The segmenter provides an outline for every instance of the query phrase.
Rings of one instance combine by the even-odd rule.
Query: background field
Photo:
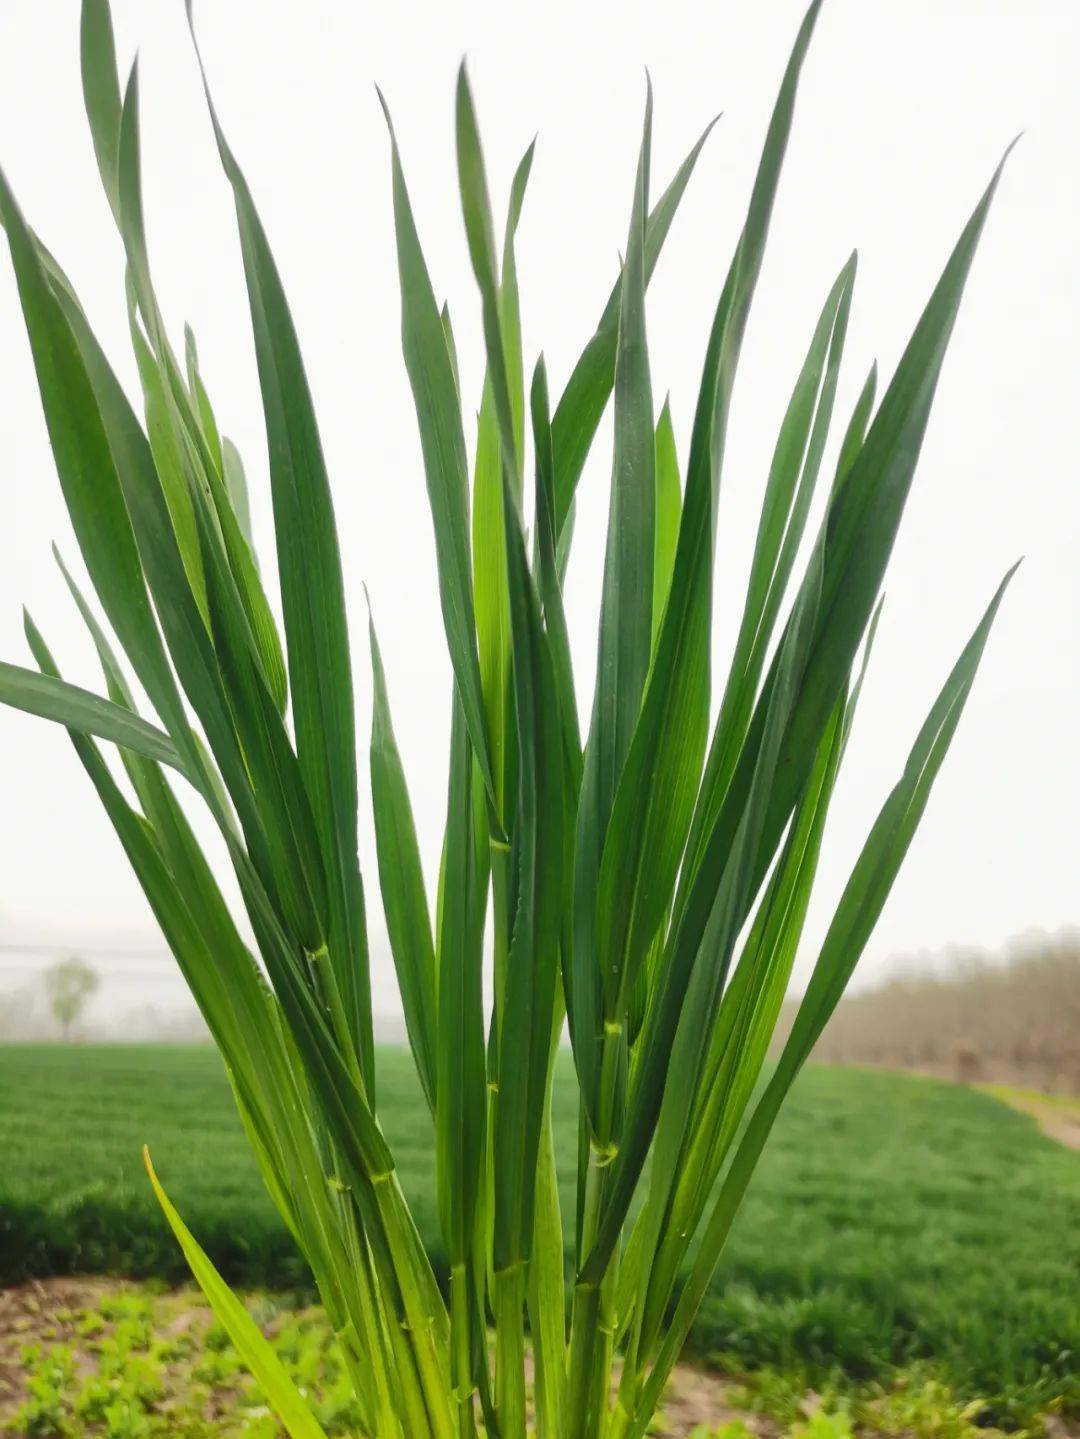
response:
[[[743,1369],[774,1365],[820,1387],[838,1366],[850,1380],[886,1376],[892,1367],[929,1358],[961,1397],[987,1397],[986,1418],[1017,1425],[1049,1404],[1080,1414],[1080,1157],[1043,1137],[1030,1119],[977,1092],[933,1080],[812,1066],[797,1083],[739,1220],[692,1340],[697,1352]],[[149,1195],[139,1160],[140,1145],[149,1142],[160,1173],[187,1220],[230,1280],[278,1287],[304,1284],[304,1271],[249,1157],[215,1051],[205,1047],[9,1046],[0,1051],[0,1281],[76,1271],[183,1277],[185,1269]],[[405,1052],[389,1048],[380,1053],[380,1109],[423,1235],[439,1259],[430,1156],[430,1123]],[[569,1062],[561,1063],[554,1103],[565,1206],[572,1205],[575,1099]]]

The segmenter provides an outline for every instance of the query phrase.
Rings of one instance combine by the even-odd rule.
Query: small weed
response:
[[[69,1311],[68,1326],[77,1336],[70,1344],[48,1339],[22,1348],[25,1396],[22,1405],[0,1425],[0,1434],[15,1439],[280,1439],[281,1430],[268,1411],[263,1394],[243,1366],[226,1333],[189,1289],[160,1297],[145,1287],[106,1295],[95,1307]],[[748,1414],[719,1426],[699,1425],[688,1439],[753,1439],[763,1426],[778,1427],[785,1439],[996,1439],[985,1399],[964,1400],[934,1365],[917,1363],[881,1379],[855,1382],[837,1373],[826,1383],[813,1384],[805,1365],[765,1367],[725,1386],[726,1403]],[[361,1432],[361,1418],[335,1336],[318,1309],[290,1307],[282,1296],[259,1294],[249,1304],[329,1439],[349,1439]],[[1038,1423],[1015,1431],[1013,1439],[1035,1439],[1043,1430]],[[670,1437],[671,1424],[660,1414],[648,1433]],[[180,1318],[187,1322],[181,1334],[168,1334]],[[722,1372],[735,1366],[713,1358]],[[93,1358],[94,1372],[86,1373],[86,1357]]]

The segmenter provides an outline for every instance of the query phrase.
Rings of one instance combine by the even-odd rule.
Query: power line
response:
[[[173,957],[167,949],[149,948],[94,948],[75,943],[56,945],[32,944],[16,944],[0,942],[0,953],[49,956],[77,954],[81,957],[105,959],[118,958],[145,958],[172,963]]]
[[[101,977],[104,982],[110,982],[114,980],[133,980],[144,981],[151,977],[176,978],[179,983],[184,982],[179,971],[164,971],[108,968],[102,972]],[[5,964],[0,967],[0,978],[19,975],[37,976],[42,973],[41,967],[32,965],[9,965]]]

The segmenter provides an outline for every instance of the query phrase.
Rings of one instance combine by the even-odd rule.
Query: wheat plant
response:
[[[104,696],[67,683],[29,616],[25,628],[37,667],[0,666],[0,699],[65,725],[220,1051],[265,1182],[313,1274],[352,1380],[363,1433],[376,1438],[638,1439],[646,1433],[783,1100],[839,998],[882,908],[959,721],[1005,584],[998,589],[947,678],[851,872],[778,1063],[764,1064],[800,937],[891,553],[960,299],[998,175],[970,216],[879,403],[872,370],[822,477],[857,266],[852,255],[831,285],[793,385],[768,472],[737,641],[713,711],[710,663],[714,551],[728,409],[818,1],[806,13],[778,94],[743,226],[709,330],[683,480],[669,410],[654,407],[644,294],[706,136],[654,200],[648,96],[621,273],[555,406],[542,357],[526,381],[514,247],[534,151],[517,167],[501,243],[496,240],[472,94],[463,68],[456,87],[456,146],[462,213],[482,316],[487,367],[471,451],[451,325],[426,266],[397,143],[389,131],[404,359],[415,402],[453,686],[446,823],[436,895],[427,890],[374,627],[370,780],[381,894],[411,1047],[431,1120],[438,1208],[449,1271],[437,1275],[421,1243],[380,1126],[365,907],[359,863],[357,745],[342,566],[326,468],[296,332],[256,204],[206,91],[221,164],[235,203],[265,420],[276,551],[276,597],[253,550],[245,464],[217,422],[191,333],[177,354],[154,290],[141,195],[138,71],[120,87],[107,0],[83,0],[81,70],[94,153],[126,257],[128,320],[142,389],[137,408],[122,388],[65,274],[0,180],[0,203],[57,470],[96,606],[60,565],[102,663]],[[594,695],[583,726],[563,604],[579,479],[609,399],[615,417]],[[149,1172],[157,1195],[200,1284],[292,1439],[321,1435],[314,1413]],[[568,1033],[581,1096],[575,1212],[561,1213],[550,1113],[554,1053]],[[192,801],[207,807],[226,847],[246,913],[233,915],[186,816]],[[814,496],[822,490],[824,519],[808,534]],[[99,741],[118,746],[120,769],[105,761]]]

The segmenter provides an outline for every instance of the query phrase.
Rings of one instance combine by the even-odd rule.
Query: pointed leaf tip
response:
[[[1007,145],[998,162],[985,189],[981,203],[984,208],[988,206],[996,191],[1007,163],[1013,151],[1023,137],[1025,131],[1020,131]]]
[[[374,88],[386,122],[389,131],[392,144],[396,150],[396,138],[392,119],[387,100],[383,91],[379,84],[376,82]]]

